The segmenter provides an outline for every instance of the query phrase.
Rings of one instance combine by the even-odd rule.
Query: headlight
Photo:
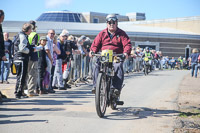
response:
[[[104,61],[102,62],[106,61],[106,57],[105,56],[101,56],[101,61]]]

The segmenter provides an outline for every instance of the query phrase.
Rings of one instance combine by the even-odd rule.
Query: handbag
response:
[[[12,61],[11,66],[11,73],[14,75],[18,74],[17,73],[16,66]]]

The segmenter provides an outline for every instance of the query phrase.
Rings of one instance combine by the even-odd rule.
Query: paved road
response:
[[[73,133],[108,133],[112,132],[119,133],[131,133],[136,132],[161,133],[165,132],[168,133],[173,131],[173,121],[177,113],[176,100],[178,87],[184,76],[190,72],[188,71],[179,71],[177,70],[171,71],[165,70],[167,71],[155,71],[146,76],[141,73],[134,73],[126,76],[125,83],[126,84],[121,95],[121,99],[125,102],[124,106],[119,106],[117,110],[112,110],[108,107],[105,118],[102,119],[97,116],[95,108],[94,96],[91,92],[91,86],[83,84],[81,87],[73,88],[68,91],[56,91],[56,93],[32,98],[16,100],[12,99],[11,101],[0,104],[0,132],[3,133],[55,133],[55,132],[60,133],[68,132]]]

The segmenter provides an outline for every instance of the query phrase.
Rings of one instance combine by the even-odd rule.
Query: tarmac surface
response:
[[[16,80],[12,75],[9,80],[10,84],[1,84],[0,89],[2,93],[8,96],[8,99],[0,104],[0,130],[3,133],[19,133],[27,132],[32,133],[38,132],[44,133],[46,132],[51,133],[57,132],[61,133],[66,132],[79,132],[83,133],[94,132],[98,133],[102,132],[107,133],[114,132],[119,133],[123,132],[130,133],[134,132],[145,133],[143,132],[153,133],[158,132],[165,133],[173,132],[176,118],[179,113],[177,103],[179,87],[185,76],[189,76],[189,71],[185,70],[166,70],[162,71],[155,71],[146,76],[142,73],[132,73],[125,76],[125,86],[122,91],[121,98],[125,103],[123,106],[118,106],[118,110],[112,110],[108,107],[104,118],[99,118],[96,113],[95,107],[94,94],[91,94],[91,83],[88,84],[80,83],[80,87],[73,87],[72,89],[65,91],[56,90],[56,94],[50,94],[18,100],[15,99],[13,94]]]

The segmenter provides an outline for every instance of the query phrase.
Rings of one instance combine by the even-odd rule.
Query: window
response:
[[[59,22],[81,22],[80,18],[80,14],[76,13],[60,12],[54,12],[56,13],[50,12],[52,13],[44,13],[35,20],[38,21],[52,21],[56,22],[54,21]]]
[[[93,23],[99,23],[99,19],[97,18],[93,18]]]

